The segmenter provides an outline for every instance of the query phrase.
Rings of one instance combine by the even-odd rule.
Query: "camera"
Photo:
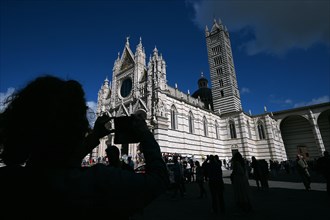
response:
[[[121,144],[136,143],[140,142],[140,139],[134,130],[134,120],[137,120],[132,116],[122,116],[120,117],[115,117],[113,118],[114,122],[114,128],[115,126],[114,133],[114,143],[117,144]]]

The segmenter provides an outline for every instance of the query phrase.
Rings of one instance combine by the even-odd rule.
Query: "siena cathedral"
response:
[[[229,33],[227,29],[221,22],[215,20],[210,30],[206,26],[205,35],[211,83],[211,88],[207,87],[209,83],[202,73],[198,83],[199,89],[191,94],[180,91],[175,84],[174,88],[167,84],[167,74],[175,74],[166,72],[166,61],[155,47],[147,63],[146,54],[141,41],[136,47],[135,53],[131,50],[128,37],[121,56],[115,60],[112,75],[112,82],[106,78],[98,94],[98,115],[106,112],[113,117],[127,116],[141,111],[145,113],[147,123],[159,144],[163,154],[178,154],[182,156],[202,160],[209,154],[218,155],[220,159],[230,159],[234,153],[238,151],[249,161],[253,155],[258,159],[274,160],[281,161],[291,159],[295,159],[297,154],[304,155],[309,161],[321,156],[325,150],[330,151],[330,102],[276,112],[265,112],[259,115],[244,112],[242,108],[239,90],[235,71]],[[107,144],[114,144],[121,150],[121,155],[131,155],[134,159],[139,152],[138,143],[122,144],[118,145],[114,143],[114,134],[112,134],[101,140],[100,144],[92,153],[98,157],[104,156]]]

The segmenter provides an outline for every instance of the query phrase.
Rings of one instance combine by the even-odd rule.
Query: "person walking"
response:
[[[258,191],[260,188],[260,183],[262,172],[261,174],[261,169],[260,165],[258,161],[255,157],[256,156],[252,156],[251,168],[253,169],[253,178],[255,179]]]
[[[199,198],[202,198],[207,196],[206,189],[205,191],[204,184],[204,170],[200,164],[199,161],[195,161],[196,173],[196,181],[199,187],[199,191],[200,193]]]
[[[210,192],[212,201],[212,210],[214,213],[218,213],[219,211],[224,214],[225,212],[225,204],[223,192],[224,192],[224,183],[222,177],[222,165],[221,160],[219,160],[217,156],[211,155],[210,155],[209,159],[210,161],[208,169],[209,185]]]
[[[184,192],[183,181],[183,168],[181,164],[179,163],[178,158],[177,156],[173,156],[173,163],[174,163],[172,168],[174,177],[174,191],[172,197],[174,200],[177,196],[179,192],[180,194],[181,195],[179,196],[184,197]]]
[[[251,212],[253,210],[252,201],[252,197],[249,184],[246,173],[245,162],[242,156],[239,152],[236,152],[232,158],[232,168],[233,166],[232,172],[230,176],[233,188],[234,193],[234,197],[236,204],[240,211],[247,213]]]
[[[302,180],[303,183],[306,190],[308,191],[312,188],[310,186],[311,182],[311,179],[310,174],[308,168],[308,164],[306,160],[305,160],[303,156],[298,154],[296,158],[296,165],[297,171]]]

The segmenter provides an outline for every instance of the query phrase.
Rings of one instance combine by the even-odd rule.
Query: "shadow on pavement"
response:
[[[170,220],[185,220],[224,219],[267,220],[292,219],[307,220],[324,218],[328,219],[330,204],[330,199],[325,191],[309,191],[294,189],[271,188],[267,191],[258,191],[256,187],[251,186],[253,198],[254,212],[249,214],[241,214],[235,207],[232,188],[231,184],[225,184],[225,189],[226,215],[216,215],[211,212],[211,203],[210,196],[202,199],[198,199],[198,187],[196,183],[186,183],[187,195],[183,198],[179,198],[175,200],[171,199],[172,192],[168,191],[161,196],[147,207],[145,209],[143,215],[139,214],[132,217],[131,220]]]

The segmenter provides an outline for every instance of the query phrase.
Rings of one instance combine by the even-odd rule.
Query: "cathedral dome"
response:
[[[210,88],[208,88],[208,80],[203,76],[203,72],[201,76],[201,77],[198,81],[198,83],[199,89],[192,94],[192,97],[197,98],[199,97],[204,103],[205,104],[204,107],[205,108],[210,110],[213,110],[213,105],[212,92]],[[211,109],[210,108],[211,106]]]

